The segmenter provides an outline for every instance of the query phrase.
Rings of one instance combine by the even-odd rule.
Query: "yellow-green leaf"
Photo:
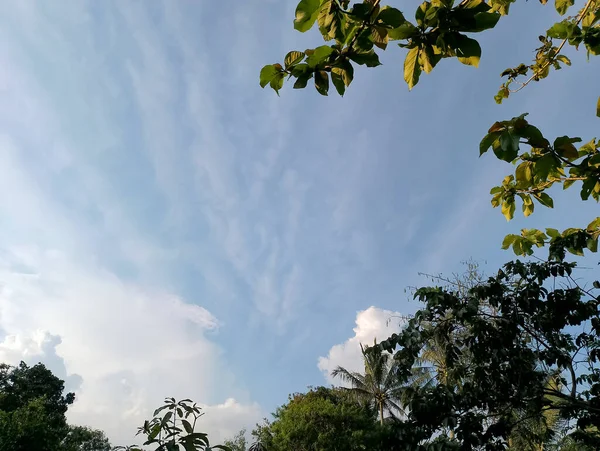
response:
[[[301,0],[297,6],[295,14],[294,27],[297,30],[301,32],[305,32],[309,30],[312,26],[317,18],[321,0]]]
[[[288,69],[293,66],[301,62],[303,59],[305,55],[303,52],[297,51],[290,51],[286,56],[284,60],[285,68]]]
[[[574,5],[574,0],[555,0],[555,7],[557,11],[560,15],[564,15],[567,11],[569,7]]]
[[[409,90],[413,88],[418,82],[421,73],[421,69],[418,63],[420,48],[415,46],[414,48],[410,49],[405,59],[404,64],[404,79],[408,86]]]
[[[273,80],[279,72],[276,67],[275,65],[266,65],[261,69],[260,76],[260,86],[263,88]]]

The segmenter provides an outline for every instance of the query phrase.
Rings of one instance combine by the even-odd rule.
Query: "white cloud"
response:
[[[203,419],[203,425],[215,440],[221,440],[262,417],[257,404],[236,401],[227,394],[235,394],[246,400],[248,395],[236,388],[235,378],[227,369],[220,350],[206,335],[218,329],[218,322],[208,311],[197,305],[187,303],[167,293],[149,292],[137,286],[126,283],[101,268],[72,263],[67,255],[55,250],[29,249],[3,252],[0,261],[0,278],[3,282],[0,294],[0,324],[6,335],[0,346],[0,360],[14,364],[24,359],[29,365],[42,361],[59,377],[66,379],[68,389],[76,390],[77,400],[68,413],[72,422],[103,429],[117,443],[131,442],[135,431],[166,396],[190,397],[206,407],[207,414]],[[28,267],[27,274],[18,268]]]
[[[360,344],[371,345],[376,338],[378,342],[386,339],[393,333],[397,333],[404,322],[402,313],[382,309],[372,306],[367,309],[358,312],[356,318],[356,326],[354,329],[354,335],[343,343],[334,345],[329,351],[327,357],[320,357],[318,361],[318,368],[322,371],[324,376],[328,383],[339,385],[340,381],[331,377],[331,373],[336,367],[340,366],[352,371],[360,372],[364,369]]]

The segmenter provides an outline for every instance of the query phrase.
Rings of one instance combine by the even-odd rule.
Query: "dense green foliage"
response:
[[[31,367],[22,362],[16,368],[5,364],[0,364],[0,451],[109,451],[110,445],[102,432],[80,427],[68,426],[65,415],[69,406],[73,403],[75,398],[73,393],[64,394],[64,382],[55,376],[42,363]]]
[[[247,451],[246,429],[242,429],[231,439],[224,441],[224,445],[232,451]]]
[[[391,448],[383,446],[385,444],[387,427],[381,427],[377,421],[377,410],[367,403],[361,403],[350,393],[344,390],[319,387],[302,394],[297,393],[289,397],[288,402],[276,410],[273,421],[266,421],[254,430],[253,434],[267,451],[312,450],[386,450]]]
[[[529,440],[545,443],[562,439],[561,434],[570,434],[570,439],[584,442],[594,449],[600,446],[600,436],[596,433],[600,420],[600,369],[597,364],[600,356],[600,327],[599,298],[590,290],[580,287],[572,276],[574,265],[554,262],[528,263],[515,262],[508,264],[494,277],[462,294],[439,288],[421,288],[415,295],[425,304],[408,323],[405,329],[381,343],[381,347],[391,351],[400,346],[394,357],[398,363],[398,377],[408,382],[426,344],[434,340],[443,351],[445,368],[449,378],[439,378],[433,383],[413,387],[407,397],[408,414],[403,423],[413,434],[418,431],[417,442],[405,442],[407,450],[414,449],[420,441],[446,433],[448,447],[459,449],[505,449],[511,437],[526,420],[533,420],[546,425],[549,414],[554,415],[562,430],[556,431],[549,427],[528,428]]]

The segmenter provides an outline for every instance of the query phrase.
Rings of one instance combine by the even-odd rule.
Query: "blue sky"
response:
[[[424,282],[417,272],[453,272],[468,258],[486,262],[490,271],[512,256],[498,249],[503,236],[524,227],[566,227],[587,224],[597,213],[597,205],[582,206],[575,191],[557,195],[554,212],[539,208],[533,216],[508,223],[490,206],[488,192],[511,168],[489,156],[478,158],[478,142],[492,123],[525,112],[549,136],[578,135],[589,141],[598,132],[598,119],[593,116],[598,91],[590,74],[597,73],[599,61],[587,61],[583,52],[573,55],[574,66],[556,73],[497,106],[493,100],[503,69],[531,59],[538,37],[557,16],[551,7],[522,2],[493,31],[479,37],[484,51],[479,70],[445,60],[410,93],[402,80],[403,50],[391,47],[382,57],[382,68],[358,70],[346,97],[322,97],[312,90],[283,89],[280,98],[257,84],[261,66],[279,61],[288,50],[307,48],[320,42],[316,31],[301,35],[291,27],[295,2],[268,1],[65,1],[4,3],[0,7],[0,323],[3,337],[0,354],[7,361],[45,361],[77,390],[78,400],[71,412],[73,420],[106,429],[116,441],[126,440],[139,422],[163,396],[193,397],[207,407],[206,428],[219,439],[255,422],[286,400],[288,393],[326,382],[318,357],[349,365],[354,351],[340,358],[338,346],[358,347],[358,338],[387,333],[384,319],[393,312],[410,313],[418,306],[408,301],[404,288]],[[390,2],[410,15],[416,6]]]

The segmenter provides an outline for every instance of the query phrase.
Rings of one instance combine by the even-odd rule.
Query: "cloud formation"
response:
[[[356,316],[354,331],[354,335],[342,343],[332,346],[329,351],[326,357],[319,357],[318,362],[318,368],[322,371],[323,375],[328,383],[338,385],[342,385],[339,380],[332,378],[331,373],[336,367],[340,366],[354,372],[361,372],[364,370],[362,354],[360,348],[361,344],[366,345],[372,345],[374,340],[381,341],[386,339],[393,333],[397,333],[405,321],[404,316],[400,313],[382,309],[372,306],[363,311],[359,311]]]

